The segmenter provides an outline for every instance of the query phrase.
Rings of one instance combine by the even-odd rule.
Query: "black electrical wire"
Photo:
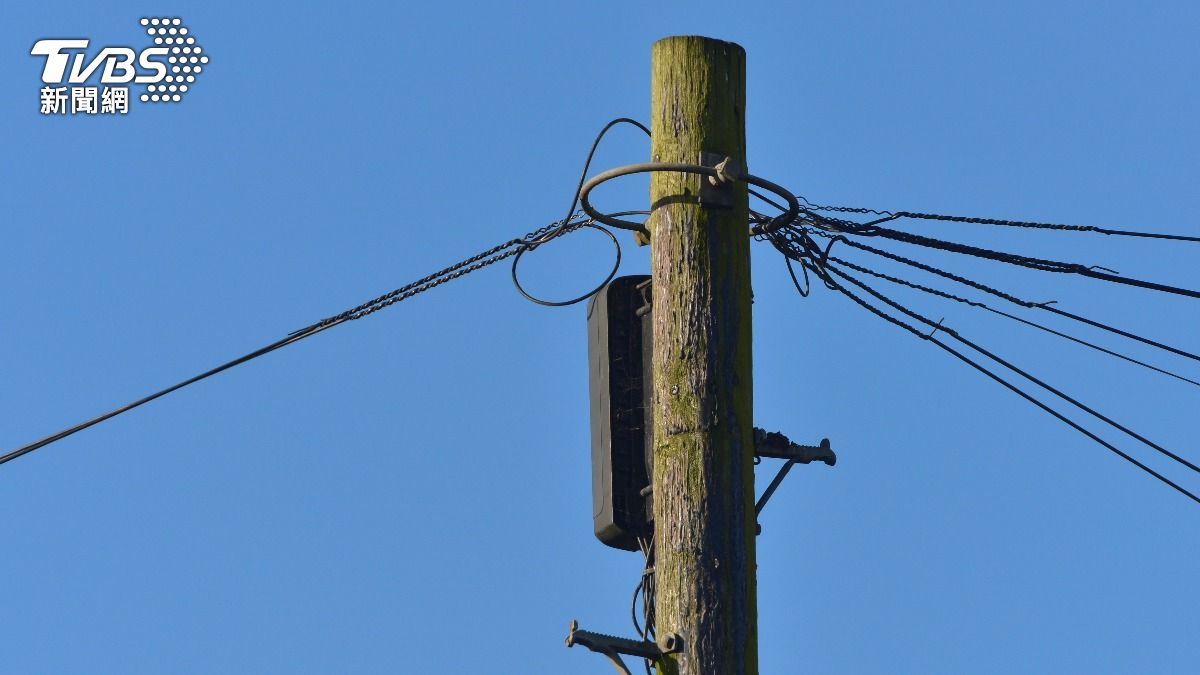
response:
[[[1047,311],[1138,342],[1193,360],[1200,361],[1200,355],[1093,320],[1052,306],[1052,302],[1035,303],[1014,296],[989,286],[906,257],[853,240],[841,235],[831,235],[830,244],[838,242],[953,281],[1005,300],[1019,306]]]
[[[1199,497],[1096,435],[1005,380],[934,337],[930,337],[929,340],[944,350],[1035,405],[1056,418],[1150,475],[1194,501],[1200,503]]]
[[[930,334],[925,334],[909,324],[877,308],[839,284],[830,277],[826,279],[826,284],[830,285],[856,303],[873,314],[903,329],[922,340],[929,341],[990,378],[1123,459],[1194,501],[1200,503],[1199,497],[1133,457],[1116,447],[1000,376]],[[825,272],[807,261],[802,261],[813,273],[823,277],[829,277]]]
[[[842,293],[873,313],[923,339],[931,341],[962,359],[1075,429],[1193,500],[1200,502],[1200,498],[1120,450],[1007,381],[954,350],[933,336],[940,330],[961,341],[965,344],[1091,414],[1193,470],[1200,470],[1193,464],[1097,412],[961,336],[951,329],[909,310],[828,264],[828,248],[822,253],[802,228],[793,227],[768,237],[785,256],[795,259],[815,274],[829,287]],[[857,285],[892,307],[932,327],[933,331],[927,334],[873,306],[833,279],[831,272]]]
[[[1139,236],[1200,242],[1200,238],[1109,230],[1087,226],[1057,226],[1049,224],[933,216],[929,214],[892,213],[867,209],[816,206],[805,200],[808,205],[786,228],[765,236],[786,258],[793,283],[804,296],[808,287],[801,289],[790,262],[795,260],[822,280],[826,286],[842,293],[864,308],[920,338],[932,342],[1127,461],[1200,504],[1200,498],[995,373],[935,337],[939,331],[1109,425],[1188,468],[1200,473],[1200,467],[1113,420],[970,340],[953,329],[910,310],[836,267],[833,263],[915,289],[984,309],[1193,384],[1197,382],[1069,335],[967,299],[829,256],[833,245],[840,242],[964,284],[1022,306],[1044,309],[1193,359],[1196,355],[1050,307],[1050,303],[1031,303],[969,279],[852,240],[846,236],[877,237],[1018,265],[1044,271],[1073,273],[1122,284],[1199,298],[1200,292],[1137,279],[1129,279],[1102,268],[1012,254],[879,227],[884,222],[908,216],[1014,226],[1087,231],[1126,236]],[[927,334],[861,298],[833,278],[833,274],[858,287],[891,308],[932,328]],[[862,223],[816,214],[816,210],[878,215],[877,219]],[[809,233],[829,239],[824,251],[809,237]]]
[[[806,211],[800,214],[810,219],[814,225],[837,232],[861,236],[880,237],[919,246],[986,259],[1043,271],[1074,274],[1109,282],[1195,298],[1200,298],[1200,291],[1156,282],[1122,276],[1104,268],[1039,258],[994,250],[882,227],[879,224],[900,218],[900,214],[891,214],[866,223],[861,223],[822,216],[811,211]],[[1161,235],[1165,238],[1175,235]]]
[[[513,239],[355,307],[294,332],[279,340],[192,377],[83,422],[13,450],[0,456],[0,464],[10,461],[185,387],[346,322],[360,319],[384,308],[471,273],[479,269],[516,255],[530,246],[545,232],[563,227],[560,222],[529,233],[525,238]]]
[[[598,230],[609,237],[615,249],[615,261],[612,269],[606,278],[596,287],[584,294],[567,300],[555,301],[537,297],[528,292],[520,282],[517,270],[525,250],[531,251],[541,245],[566,233],[568,225],[576,215],[576,207],[579,202],[581,191],[586,180],[592,159],[606,133],[613,127],[622,123],[635,126],[649,136],[650,130],[639,122],[630,118],[617,118],[610,121],[599,131],[592,144],[586,157],[577,187],[573,194],[571,203],[561,227],[549,229],[535,240],[531,241],[529,247],[518,252],[511,265],[511,278],[515,288],[524,298],[536,304],[551,307],[561,307],[575,304],[591,297],[611,281],[617,273],[621,264],[622,252],[620,244],[612,232],[592,222],[575,226],[584,226]],[[627,212],[623,215],[642,212]]]
[[[586,181],[591,162],[600,143],[607,132],[615,125],[625,123],[636,127],[645,133],[647,137],[651,136],[650,130],[643,124],[630,118],[621,117],[611,120],[598,133],[587,155],[579,181],[572,200],[571,205],[567,212],[568,220],[574,212],[579,201],[581,191]]]
[[[848,281],[877,299],[918,321],[946,334],[989,359],[996,362],[1114,428],[1126,434],[1167,457],[1196,472],[1200,472],[1200,467],[1154,442],[1056,388],[967,338],[955,330],[944,325],[940,322],[934,322],[891,299],[861,281],[831,265],[826,265],[825,269]]]
[[[654,635],[654,610],[653,605],[655,601],[654,591],[653,538],[644,538],[639,536],[635,539],[644,558],[644,565],[637,584],[634,591],[631,606],[631,614],[632,622],[636,632],[643,641],[653,641]],[[637,610],[639,594],[642,598],[642,613],[645,620],[645,627],[638,621]],[[652,665],[651,659],[643,659],[647,675],[651,675]]]
[[[562,307],[572,305],[590,298],[607,285],[616,275],[619,270],[622,259],[622,250],[619,242],[614,234],[609,230],[589,220],[578,222],[569,223],[564,227],[557,230],[536,244],[518,249],[514,255],[510,273],[513,285],[520,295],[531,302],[542,306],[553,307]],[[519,263],[524,253],[566,233],[585,227],[596,230],[607,236],[614,247],[615,255],[611,270],[601,282],[590,290],[578,296],[566,300],[556,301],[537,297],[528,292],[521,283],[517,271]]]
[[[1100,322],[1095,321],[1052,306],[1047,302],[1036,307],[1095,327],[1175,354],[1193,360],[1200,361],[1200,355],[1161,343]]]
[[[29,444],[16,449],[0,456],[0,465],[135,408],[194,383],[259,357],[337,325],[346,319],[315,325],[294,333],[282,339],[195,376],[98,416]]]
[[[863,226],[865,231],[854,233],[881,237],[915,245],[982,258],[1043,271],[1074,274],[1109,282],[1195,298],[1200,298],[1200,291],[1149,281],[1121,276],[1077,263],[1069,263],[1037,258],[993,250],[900,231],[868,224]]]
[[[569,305],[586,299],[602,288],[615,276],[622,260],[619,244],[611,232],[591,221],[578,218],[575,208],[592,159],[600,142],[611,127],[621,123],[631,124],[649,135],[649,129],[635,120],[618,117],[605,125],[594,140],[587,156],[582,174],[570,207],[564,219],[530,232],[521,238],[511,240],[343,312],[291,333],[284,338],[183,381],[64,430],[0,455],[0,465],[187,386],[348,321],[357,320],[413,296],[510,257],[514,258],[512,270],[513,283],[522,296],[535,303],[551,306]],[[604,282],[583,296],[563,302],[545,301],[528,294],[518,281],[516,267],[523,253],[533,250],[550,240],[585,227],[594,228],[609,236],[616,248],[616,260],[612,270]]]
[[[1071,225],[958,216],[901,211],[894,214],[899,218],[906,218],[949,222],[978,224],[1066,231],[1091,232],[1106,235],[1194,242],[1200,242],[1200,237],[1187,235],[1125,230],[1086,225]]]
[[[633,625],[637,634],[645,640],[645,629],[642,628],[637,616],[637,602],[645,583],[645,576],[640,576],[634,591],[631,604],[631,616]]]
[[[1200,386],[1200,382],[1128,356],[1048,327],[1043,325],[1008,313],[983,304],[982,309],[1063,338],[1098,351],[1171,377],[1196,386]]]
[[[1078,225],[960,216],[903,211],[896,212],[855,207],[844,207],[816,205],[805,200],[811,210],[822,211],[865,214],[883,216],[875,223],[904,218],[937,221],[1001,226],[1023,228],[1097,233],[1106,235],[1194,242],[1200,242],[1200,236],[1126,230],[1086,225]]]
[[[1199,387],[1200,382],[1155,366],[1096,344],[1059,331],[1044,325],[994,308],[982,302],[975,301],[943,291],[873,270],[830,255],[828,260],[861,273],[940,297],[979,308],[1020,323],[1054,335],[1097,351]],[[791,259],[785,256],[791,270]]]

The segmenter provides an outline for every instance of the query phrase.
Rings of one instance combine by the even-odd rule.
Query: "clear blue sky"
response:
[[[610,117],[647,118],[650,44],[664,35],[696,33],[737,41],[747,49],[749,168],[818,202],[1198,233],[1200,14],[1190,3],[779,3],[774,7],[705,2],[579,4],[72,2],[8,3],[0,23],[0,116],[4,168],[0,194],[0,446],[9,449],[194,373],[563,215],[588,142]],[[600,656],[561,645],[571,618],[594,630],[630,635],[628,602],[641,565],[635,555],[605,548],[591,535],[584,307],[540,308],[520,299],[499,266],[299,344],[0,467],[0,669],[9,672],[612,672]],[[1200,508],[975,373],[822,288],[797,298],[777,252],[754,246],[756,420],[800,440],[832,439],[840,463],[795,469],[763,514],[758,569],[762,673],[1194,673]],[[127,118],[45,118],[37,112],[41,61],[27,54],[38,38],[90,37],[94,45],[144,45],[140,16],[182,16],[213,59],[181,104],[133,104]],[[990,318],[926,300],[918,305],[1194,460],[1198,390]],[[1021,275],[983,263],[926,258],[1197,351],[1196,302],[1053,275]],[[1174,284],[1198,286],[1196,246],[1134,243],[1093,235],[995,233],[966,225],[920,231],[1093,263]],[[529,259],[529,285],[558,297],[587,289],[611,262],[602,239],[581,233]],[[647,159],[645,139],[619,129],[598,155],[597,169]],[[632,178],[597,195],[607,209],[645,208],[647,183]],[[625,273],[644,273],[648,255],[625,237]],[[1196,364],[1129,347],[1131,353],[1197,376]]]

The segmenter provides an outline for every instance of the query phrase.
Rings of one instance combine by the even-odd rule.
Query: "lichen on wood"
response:
[[[686,650],[661,660],[658,672],[685,675],[753,675],[757,673],[751,372],[751,315],[747,192],[745,184],[735,183],[733,208],[702,208],[698,200],[700,175],[657,171],[651,177],[651,232],[654,316],[654,486],[656,610],[657,631],[680,633]],[[652,46],[652,161],[697,163],[701,151],[721,153],[745,168],[745,51],[736,44],[700,37],[667,37]]]

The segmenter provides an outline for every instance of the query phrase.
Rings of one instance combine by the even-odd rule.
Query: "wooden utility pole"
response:
[[[751,366],[751,304],[747,190],[744,183],[734,182],[732,207],[703,207],[698,200],[700,182],[709,178],[688,173],[654,172],[651,178],[651,231],[653,291],[653,421],[654,427],[653,496],[657,631],[681,634],[685,649],[660,661],[660,673],[687,675],[754,675],[758,674]],[[745,172],[745,51],[736,44],[702,37],[680,36],[658,40],[652,50],[651,141],[653,161],[698,164],[701,151],[731,157]]]

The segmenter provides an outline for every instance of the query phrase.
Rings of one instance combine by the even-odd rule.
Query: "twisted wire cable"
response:
[[[810,210],[816,211],[873,215],[882,217],[877,222],[906,218],[910,219],[1022,228],[1060,231],[1089,232],[1113,236],[1137,237],[1190,242],[1200,242],[1200,236],[1128,230],[1088,225],[1078,225],[988,218],[903,211],[892,211],[855,207],[819,205],[804,200]]]
[[[824,237],[830,241],[827,251],[835,242],[882,257],[922,271],[948,279],[1022,307],[1043,310],[1090,326],[1114,334],[1196,361],[1200,361],[1200,355],[1092,319],[1055,307],[1053,301],[1039,303],[1026,300],[979,282],[915,260],[847,238],[843,235],[833,235],[815,230],[813,236]]]
[[[0,465],[10,461],[188,386],[344,323],[361,319],[381,310],[506,259],[513,258],[512,279],[518,291],[526,298],[538,304],[553,306],[569,305],[587,299],[614,277],[620,265],[621,255],[619,243],[611,233],[575,211],[581,188],[596,149],[608,130],[617,124],[626,123],[636,126],[648,134],[649,130],[639,122],[626,118],[618,118],[607,123],[596,137],[588,153],[581,178],[565,217],[528,233],[522,237],[509,240],[396,289],[288,334],[281,339],[187,379],[65,429],[0,455]],[[561,302],[544,301],[529,294],[521,286],[517,276],[517,264],[523,254],[534,250],[550,241],[585,227],[596,229],[608,235],[616,247],[616,261],[610,274],[600,286],[581,297]]]
[[[969,340],[953,329],[905,307],[839,268],[839,265],[917,290],[977,307],[987,308],[983,304],[933,288],[881,273],[830,255],[831,246],[840,242],[855,244],[844,233],[861,234],[864,227],[857,224],[833,233],[825,226],[812,227],[812,223],[799,221],[765,237],[790,262],[795,261],[825,284],[875,315],[921,339],[931,342],[1138,468],[1199,504],[1200,497],[1115,446],[999,375],[937,338],[939,331],[1111,426],[1188,468],[1200,472],[1200,467],[1073,398],[992,352]],[[969,280],[908,259],[901,259],[920,269],[934,272],[1029,307],[1042,307]],[[879,302],[897,312],[927,326],[931,330],[927,333],[876,306],[873,302]],[[900,257],[869,246],[860,245],[871,252],[895,259]],[[849,289],[848,285],[856,287],[874,299],[870,302]],[[817,245],[812,236],[822,236],[829,241],[824,249]]]
[[[560,221],[534,231],[521,238],[512,239],[368,301],[288,334],[281,339],[194,376],[70,427],[0,455],[0,464],[3,464],[188,386],[344,323],[361,319],[383,309],[510,257],[542,243],[540,239],[546,232],[555,231],[564,232],[573,231],[588,221],[575,220],[566,222]]]
[[[1065,339],[1097,351],[1196,386],[1200,386],[1200,382],[1155,366],[1134,358],[1049,327],[994,308],[985,303],[958,296],[951,293],[876,271],[834,256],[829,256],[827,260],[860,273],[932,295],[981,309]],[[788,262],[790,268],[791,258],[785,258]]]

